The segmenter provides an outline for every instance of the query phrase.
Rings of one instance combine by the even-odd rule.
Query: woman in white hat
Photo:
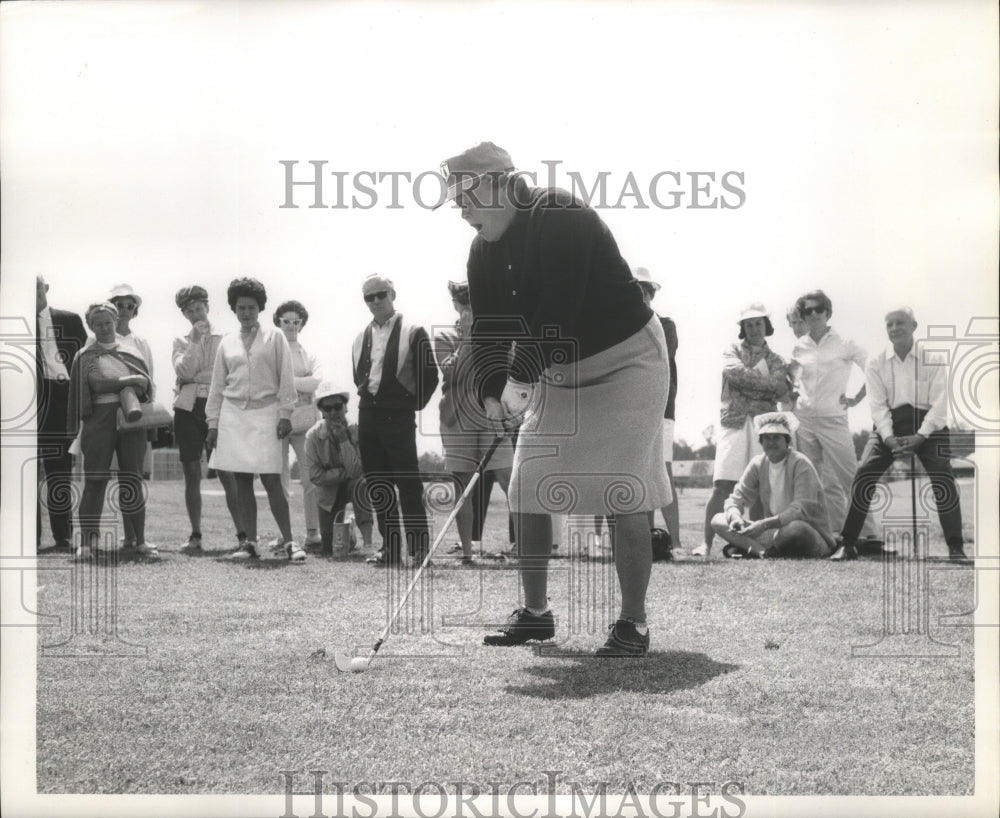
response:
[[[716,442],[716,455],[713,473],[713,493],[706,507],[703,544],[692,550],[692,556],[709,556],[714,538],[713,518],[723,510],[723,505],[753,456],[761,451],[753,425],[755,415],[776,410],[778,401],[786,396],[788,389],[787,363],[769,348],[766,338],[775,332],[769,314],[762,303],[752,303],[740,312],[738,320],[740,342],[732,344],[723,354],[720,424]]]
[[[86,314],[86,324],[95,334],[95,341],[77,353],[71,368],[67,433],[74,436],[80,432],[80,448],[85,481],[79,508],[81,540],[75,556],[82,558],[100,550],[100,530],[103,507],[113,456],[118,460],[119,503],[123,517],[127,520],[133,533],[135,554],[157,559],[159,549],[145,541],[145,493],[142,486],[142,461],[146,443],[146,432],[142,430],[119,431],[117,420],[122,389],[132,389],[140,401],[148,399],[151,381],[145,361],[131,350],[125,348],[116,332],[118,310],[110,301],[90,305]]]
[[[557,189],[530,189],[514,168],[509,153],[491,143],[481,143],[444,163],[448,197],[454,199],[464,220],[476,231],[468,261],[468,278],[473,316],[472,340],[476,388],[492,431],[509,434],[520,425],[509,498],[518,522],[519,567],[523,601],[500,631],[483,639],[487,646],[510,646],[553,638],[556,624],[548,603],[548,566],[552,544],[552,514],[614,515],[616,530],[615,564],[621,590],[621,610],[598,657],[645,656],[650,642],[644,603],[651,570],[651,537],[647,513],[668,503],[670,495],[662,448],[661,429],[669,382],[666,345],[660,321],[646,304],[612,235],[595,210]]]
[[[119,310],[116,330],[121,348],[143,359],[150,376],[149,400],[155,399],[155,388],[152,351],[147,341],[132,331],[131,323],[138,315],[143,300],[128,283],[114,285],[107,299]],[[122,514],[123,548],[130,549],[136,545],[137,538],[129,516]],[[147,478],[152,469],[152,447],[150,437],[156,434],[147,431],[147,441],[145,445],[141,473]],[[114,462],[111,468],[117,468]]]
[[[321,384],[315,392],[315,406],[322,418],[305,435],[301,467],[305,477],[314,487],[322,552],[328,555],[333,551],[333,524],[344,512],[348,502],[352,502],[356,520],[367,547],[371,545],[373,519],[363,479],[363,470],[358,447],[357,428],[349,425],[346,416],[350,393],[329,384]]]
[[[826,558],[835,547],[818,474],[808,458],[790,447],[798,424],[794,414],[783,412],[759,414],[755,419],[755,430],[764,452],[752,458],[732,493],[725,501],[724,510],[712,519],[713,530],[728,543],[724,550],[725,556],[765,557]],[[763,517],[755,521],[749,520],[748,511],[759,502]]]

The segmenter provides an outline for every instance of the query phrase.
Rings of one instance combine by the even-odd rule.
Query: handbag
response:
[[[347,557],[351,551],[356,549],[357,540],[353,525],[353,517],[345,520],[344,511],[339,511],[332,524],[332,557]]]
[[[292,433],[303,433],[309,430],[317,422],[317,412],[311,401],[309,403],[295,406],[291,415]]]
[[[133,421],[127,421],[121,407],[117,412],[117,430],[122,431],[145,431],[171,425],[173,420],[172,414],[162,403],[154,401],[139,404],[142,412],[140,419]]]

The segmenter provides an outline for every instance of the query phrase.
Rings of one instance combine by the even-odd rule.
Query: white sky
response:
[[[121,280],[132,283],[145,300],[133,329],[152,343],[161,395],[171,390],[170,339],[188,327],[172,301],[178,286],[198,282],[209,288],[216,326],[234,328],[224,289],[233,276],[252,275],[266,283],[271,309],[287,297],[302,300],[312,315],[302,339],[340,382],[350,383],[349,344],[369,316],[359,296],[361,277],[376,270],[396,280],[399,310],[428,327],[453,321],[446,281],[463,278],[471,231],[451,209],[433,212],[418,207],[405,180],[394,210],[387,180],[373,209],[309,209],[311,190],[296,188],[297,209],[284,209],[284,160],[298,160],[297,179],[311,178],[310,159],[347,174],[347,198],[357,171],[422,173],[473,143],[487,138],[507,148],[520,168],[545,175],[544,160],[558,160],[557,183],[567,187],[573,170],[590,183],[607,170],[609,203],[617,200],[630,171],[644,190],[659,171],[741,171],[746,201],[739,209],[691,209],[690,181],[679,209],[601,209],[629,264],[647,266],[664,285],[653,306],[676,320],[680,334],[678,436],[700,446],[701,430],[718,419],[719,353],[736,334],[737,311],[749,301],[763,301],[776,318],[772,346],[784,355],[792,344],[783,309],[808,288],[823,287],[834,301],[833,327],[875,351],[885,342],[880,318],[890,306],[909,302],[922,323],[965,325],[972,316],[997,313],[997,12],[991,3],[682,3],[382,4],[303,2],[157,2],[3,3],[0,36],[3,204],[3,315],[32,315],[30,281],[37,272],[48,277],[51,305],[81,312]],[[871,423],[866,402],[850,413],[855,430]],[[326,175],[324,200],[336,201],[334,177]],[[662,180],[659,198],[668,203],[671,180]]]

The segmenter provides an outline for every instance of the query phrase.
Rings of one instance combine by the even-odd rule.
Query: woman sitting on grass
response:
[[[723,512],[714,516],[711,522],[713,530],[728,543],[723,550],[724,556],[824,558],[835,548],[818,473],[807,457],[789,447],[797,425],[794,415],[782,412],[759,415],[755,420],[759,440],[764,452],[751,460],[731,495],[725,500]],[[765,518],[752,522],[744,515],[759,499]]]

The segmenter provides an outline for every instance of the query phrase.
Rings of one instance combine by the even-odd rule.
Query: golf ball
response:
[[[350,663],[350,669],[352,673],[359,673],[364,672],[367,668],[368,664],[366,659],[362,657],[354,657]]]

